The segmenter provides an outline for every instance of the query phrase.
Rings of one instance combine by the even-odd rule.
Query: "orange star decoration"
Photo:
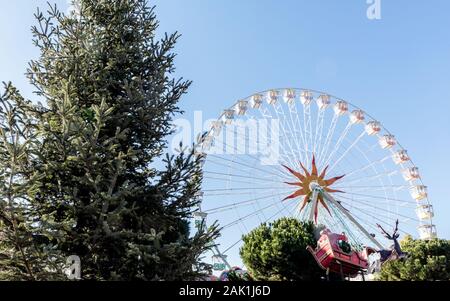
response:
[[[284,165],[283,166],[300,181],[298,182],[285,182],[286,184],[301,187],[283,200],[294,199],[298,197],[303,197],[302,205],[301,206],[300,211],[302,211],[308,203],[312,201],[312,191],[309,185],[313,182],[315,182],[324,190],[331,193],[344,193],[344,191],[333,189],[329,187],[337,181],[343,178],[345,175],[340,176],[328,179],[324,179],[329,166],[326,166],[324,170],[319,174],[316,163],[315,157],[313,154],[312,165],[312,169],[310,173],[304,166],[301,162],[300,165],[303,170],[304,174],[297,172],[290,168]],[[331,213],[326,203],[323,198],[322,194],[319,193],[314,209],[313,207],[315,223],[317,223],[318,211],[318,205],[321,204],[328,212],[331,216]]]

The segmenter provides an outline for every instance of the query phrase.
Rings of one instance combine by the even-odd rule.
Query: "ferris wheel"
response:
[[[319,91],[289,88],[269,90],[252,95],[235,103],[210,124],[209,131],[199,140],[197,155],[205,157],[203,169],[204,175],[202,190],[198,197],[202,199],[201,205],[196,215],[197,225],[218,222],[222,230],[214,248],[213,261],[216,271],[229,268],[239,262],[239,250],[242,245],[242,236],[263,223],[269,223],[282,217],[292,217],[322,225],[336,233],[345,233],[355,249],[369,246],[379,249],[387,247],[390,243],[377,231],[377,224],[390,229],[399,219],[400,223],[399,232],[404,235],[418,236],[422,239],[436,238],[436,228],[432,220],[434,215],[433,207],[428,198],[427,188],[422,181],[419,170],[414,164],[408,153],[382,124],[361,109],[341,99]]]

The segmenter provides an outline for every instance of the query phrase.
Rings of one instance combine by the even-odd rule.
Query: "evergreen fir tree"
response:
[[[60,251],[52,247],[48,240],[51,234],[46,232],[42,223],[36,223],[36,217],[34,209],[34,203],[28,196],[32,183],[38,179],[32,168],[33,151],[37,142],[36,137],[36,126],[31,103],[24,100],[12,85],[8,82],[5,86],[5,92],[0,97],[0,279],[17,280],[35,280],[39,279],[58,280],[63,278],[64,262],[60,262],[61,255]]]
[[[24,279],[37,278],[27,272],[27,257],[35,258],[35,265],[30,269],[44,269],[47,274],[36,279],[58,278],[66,256],[75,255],[81,257],[82,279],[109,280],[164,280],[193,279],[206,268],[198,260],[217,234],[217,229],[212,227],[191,235],[189,229],[189,220],[199,201],[197,197],[202,179],[201,165],[203,158],[180,144],[180,152],[175,155],[164,154],[167,147],[166,137],[172,133],[172,118],[181,111],[176,104],[188,88],[191,82],[173,78],[175,56],[172,50],[179,36],[176,32],[157,41],[155,35],[158,25],[154,12],[145,0],[80,0],[74,13],[65,15],[52,5],[45,15],[39,10],[36,15],[38,25],[33,27],[34,43],[40,50],[40,58],[30,63],[28,74],[38,96],[47,103],[37,106],[24,102],[12,106],[22,108],[24,118],[31,118],[32,137],[24,137],[15,142],[31,141],[22,179],[14,179],[24,187],[17,191],[25,201],[16,204],[27,206],[16,211],[24,215],[24,230],[30,238],[24,244],[40,255],[23,255]],[[10,188],[4,180],[12,168],[6,165],[2,167],[2,199],[7,201]],[[12,240],[3,248],[21,252],[21,248]],[[0,261],[0,269],[7,265],[11,255],[0,253],[7,261]],[[154,167],[157,161],[162,161],[166,168],[160,171]],[[12,270],[2,278],[22,277]],[[1,205],[0,213],[12,212],[10,208]],[[5,218],[1,225],[2,230],[8,222]],[[19,164],[13,155],[12,164]],[[3,126],[9,124],[1,120]]]

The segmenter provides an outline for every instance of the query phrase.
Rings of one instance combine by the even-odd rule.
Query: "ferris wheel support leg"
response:
[[[312,198],[311,197],[312,203],[311,210],[310,212],[309,221],[314,223],[314,212],[317,205],[318,196],[319,192],[318,189],[313,189]]]
[[[218,248],[217,246],[218,245],[214,246],[215,251],[217,252],[217,256],[219,256],[228,268],[230,271],[232,268],[231,266],[223,255]]]
[[[322,191],[322,193],[326,200],[327,200],[337,207],[337,209],[341,211],[361,232],[371,241],[380,249],[383,249],[383,246],[360,224],[353,217],[349,212],[326,191]]]

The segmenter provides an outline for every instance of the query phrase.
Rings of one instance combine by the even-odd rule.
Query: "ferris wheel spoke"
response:
[[[350,186],[336,186],[336,188],[387,188],[407,188],[411,186],[405,185],[387,185],[379,186],[375,185],[369,186],[356,186],[352,185]]]
[[[242,237],[240,239],[232,244],[223,251],[224,255],[225,254],[237,245],[243,240]],[[282,212],[285,208],[282,208],[281,210],[277,212],[273,215],[268,218],[265,219],[261,224],[267,223],[269,221],[273,219]]]
[[[388,185],[384,186],[337,186],[334,188],[341,190],[348,190],[352,192],[356,192],[361,193],[368,191],[375,192],[381,191],[385,191],[387,187],[388,188],[393,190],[391,191],[399,191],[410,188],[408,187],[410,186],[402,185]]]
[[[354,182],[359,183],[359,181],[363,181],[364,179],[367,175],[359,171],[360,170],[365,170],[371,168],[376,175],[379,175],[380,173],[376,167],[379,165],[383,166],[385,168],[385,172],[387,172],[387,170],[384,166],[384,161],[387,160],[383,158],[379,161],[375,161],[375,162],[370,160],[367,154],[356,145],[355,146],[356,150],[362,155],[362,157],[366,159],[369,163],[368,165],[363,167],[364,168],[358,168],[359,170],[356,171],[355,170],[350,173],[349,175],[347,172],[344,181],[349,183],[348,178],[352,179],[352,178],[356,177],[356,180],[352,180],[349,182]],[[381,178],[379,178],[380,185],[384,185],[384,184]],[[360,172],[363,174],[358,173]]]
[[[221,155],[225,146],[226,150],[233,150],[233,152],[231,153],[237,154],[241,156],[245,156],[253,160],[253,161],[257,161],[261,159],[257,156],[257,152],[256,154],[250,154],[245,152],[245,150],[239,149],[238,148],[234,142],[234,138],[235,138],[240,142],[244,141],[244,145],[248,144],[250,146],[251,143],[249,139],[246,135],[236,131],[236,127],[234,127],[234,132],[229,131],[229,127],[225,127],[221,139],[219,139],[220,136],[215,139],[216,146],[219,143],[222,149],[221,151]],[[226,142],[222,137],[226,134],[225,136],[228,137],[228,133],[231,133],[233,137],[233,143],[232,145]],[[216,153],[209,153],[213,155],[219,155]]]
[[[281,174],[284,178],[288,177],[284,174],[279,165],[264,165],[264,167],[266,167],[276,173],[281,171]],[[243,160],[239,160],[237,159],[239,158],[235,157],[233,159],[233,163],[237,165],[241,164],[244,166],[248,166],[247,164],[248,162]],[[256,163],[261,160],[259,159],[254,157],[246,154],[245,156],[247,156],[252,159],[252,163]],[[209,160],[217,165],[221,165],[226,167],[230,167],[229,164],[222,164],[215,161]],[[217,155],[211,155],[218,159],[223,160],[227,160],[222,157]],[[281,153],[282,154],[280,154],[282,158],[285,158],[285,155]],[[275,175],[274,172],[270,174]],[[231,162],[228,159],[227,162]],[[279,177],[280,175],[277,174]]]
[[[215,211],[208,213],[209,216],[211,216],[234,210],[237,208],[243,208],[248,207],[250,206],[258,203],[258,201],[251,201],[253,202],[248,202],[244,204],[233,206],[229,206],[226,208]]]
[[[236,162],[236,160],[227,159],[219,156],[213,155],[209,155],[212,156],[218,159],[233,163],[239,166],[243,166],[256,170],[266,173],[266,174],[273,175],[281,177],[285,177],[285,175],[283,174],[278,174],[274,172],[269,171],[264,169],[249,165],[243,162]]]
[[[290,114],[286,114],[284,110],[283,105],[279,104],[277,104],[275,108],[275,111],[279,120],[285,120],[286,123],[288,127],[288,131],[292,133],[295,137],[296,130],[295,126],[292,122],[291,106],[289,106],[289,110]],[[299,144],[298,139],[292,139],[294,142],[294,147],[292,147],[290,138],[288,140],[288,135],[285,133],[286,140],[289,144],[293,159],[294,158],[296,158],[295,154],[295,150],[294,149],[296,145],[298,151],[304,149]],[[285,115],[289,115],[289,118],[280,118],[283,116],[287,116]],[[303,160],[303,154],[301,157],[300,155],[300,159]],[[297,165],[292,165],[295,166]]]
[[[332,227],[335,229],[338,227],[348,236],[349,240],[356,244],[360,244],[360,238],[355,235],[357,233],[362,232],[357,227],[361,227],[365,229],[367,227],[363,227],[363,225],[359,224],[354,224],[358,222],[354,218],[354,222],[347,219],[346,218],[342,213],[340,209],[336,208],[335,206],[331,206],[332,209],[334,214],[334,218],[332,219],[336,222],[334,222]],[[354,227],[357,226],[356,228]]]
[[[308,139],[308,131],[307,116],[306,107],[304,104],[303,109],[303,128],[306,144],[305,146],[306,150],[306,159],[308,163],[310,161],[309,157],[310,143]]]
[[[373,245],[373,241],[370,239],[368,240],[367,234],[364,233],[359,229],[347,224],[345,221],[345,217],[340,216],[337,223],[333,226],[335,227],[340,226],[344,232],[349,236],[349,240],[354,244],[361,246],[367,245],[365,242]],[[368,229],[373,229],[373,226],[369,223],[365,222],[361,220],[360,216],[355,216],[354,218],[356,223],[357,223],[368,233]],[[377,245],[380,249],[382,246],[377,239],[378,245]]]
[[[239,229],[241,233],[241,235],[243,235],[248,232],[247,226],[241,221],[240,220],[237,224]],[[240,215],[237,209],[235,208],[234,207],[234,211],[237,217],[240,218]]]
[[[219,210],[226,209],[232,207],[238,207],[242,205],[245,205],[250,203],[257,202],[262,200],[269,199],[274,197],[283,195],[283,193],[278,193],[280,194],[271,194],[256,198],[254,198],[247,200],[239,202],[235,202],[231,204],[219,206],[219,207],[209,209],[204,211],[205,213],[212,214],[218,211]]]
[[[329,169],[329,172],[331,172],[340,162],[360,141],[365,135],[366,133],[365,129],[358,137],[351,145],[351,146],[347,148],[341,156],[342,157],[339,157]]]
[[[375,225],[371,222],[366,219],[362,218],[360,215],[356,215],[355,218],[365,226],[365,227],[370,228],[375,231],[372,233],[375,233],[379,231]]]
[[[295,132],[301,133],[300,134],[302,141],[298,141],[295,142],[298,144],[298,148],[302,151],[302,155],[300,159],[304,162],[309,160],[308,159],[308,143],[304,125],[305,123],[303,120],[303,125],[300,119],[300,115],[298,112],[297,108],[297,104],[294,103],[292,106],[289,106],[290,114],[291,112],[290,116]],[[300,166],[299,162],[298,161],[296,166]],[[303,144],[301,147],[300,144],[302,142]],[[295,120],[294,120],[293,116],[295,116]]]
[[[259,193],[258,193],[254,191],[239,192],[235,192],[223,191],[224,192],[210,193],[205,193],[204,196],[212,197],[213,196],[244,196],[260,194],[263,192]]]
[[[355,226],[360,232],[374,244],[378,246],[381,246],[379,242],[371,236],[363,226],[358,223],[350,212],[350,211],[343,207],[340,202],[334,199],[332,195],[325,191],[322,191],[323,194],[327,201],[329,201],[332,206],[332,208],[336,208],[335,212],[338,218],[342,220],[343,225],[347,228],[348,228],[348,226],[345,222],[345,220],[348,220],[348,222]]]
[[[381,224],[383,224],[390,227],[394,228],[394,225],[386,222],[386,221],[381,219],[376,216],[370,214],[365,211],[360,209],[356,207],[353,208],[355,209],[361,212],[361,213],[366,215],[376,220]],[[399,228],[399,231],[404,233],[404,234],[412,236],[411,234]],[[396,220],[391,220],[394,221]]]
[[[354,193],[347,192],[344,194],[349,195],[361,196],[366,197],[374,199],[379,199],[388,201],[392,201],[406,203],[416,204],[416,202],[403,200],[386,197],[380,196],[376,196],[364,194]]]
[[[311,143],[311,152],[314,153],[315,142],[315,138],[314,134],[315,128],[313,128],[313,119],[311,109],[312,103],[308,104],[308,109],[309,115],[308,113],[309,119],[309,128]]]
[[[365,219],[358,215],[358,216],[355,217],[358,221],[359,222],[365,226],[366,228],[370,228],[373,232],[373,234],[378,233],[380,231],[374,224],[374,222],[371,222],[366,219]],[[387,239],[381,236],[381,238],[384,242],[384,244],[385,246],[386,240]]]
[[[290,147],[290,142],[287,135],[285,130],[283,126],[279,126],[277,129],[281,132],[277,134],[274,132],[273,127],[270,127],[271,138],[276,137],[278,138],[280,143],[281,142],[281,138],[279,134],[283,134],[284,138],[285,136],[289,147],[292,149],[291,145]],[[273,119],[272,117],[265,107],[263,107],[262,109],[261,107],[260,113],[263,117],[264,118],[268,120]],[[287,162],[289,162],[289,164],[293,164],[292,158],[288,156],[286,157],[284,157]],[[281,123],[280,119],[276,119],[280,121]],[[266,136],[268,136],[267,133]],[[267,130],[266,128],[265,131]]]
[[[312,127],[311,108],[311,103],[305,103],[304,106],[304,111],[307,117],[307,125],[306,129],[308,129],[309,133],[309,137],[310,149],[311,147],[310,151],[313,152],[313,138]]]
[[[204,193],[204,196],[209,196],[207,197],[216,196],[241,196],[252,195],[256,195],[264,193],[264,191],[260,192],[254,191],[244,190],[244,192],[232,192],[225,190],[224,191],[220,191],[209,193]]]
[[[379,160],[373,161],[369,163],[369,164],[357,169],[350,172],[351,173],[346,174],[346,177],[348,177],[355,174],[359,172],[361,172],[370,168],[377,164],[380,164],[384,162],[390,158],[391,158],[391,155],[389,155]]]
[[[232,146],[227,143],[226,143],[223,139],[218,141],[222,144],[222,148],[224,146],[228,149],[232,148],[233,149],[237,151],[239,153],[239,151],[236,146]],[[248,157],[252,159],[252,162],[256,162],[259,160],[261,160],[262,159],[256,156],[252,156],[249,154],[243,153],[245,154],[240,154],[239,155]],[[276,169],[279,169],[277,165],[276,164],[276,168],[274,165],[265,165],[265,166]],[[222,157],[218,156],[216,154],[212,154],[212,155],[216,155],[219,158],[221,158]],[[238,134],[234,134],[238,137],[241,136]],[[235,159],[236,160],[237,160],[236,156]],[[281,154],[280,154],[280,155],[284,156]],[[250,145],[250,142],[249,143]]]
[[[298,149],[299,154],[299,158],[301,162],[305,162],[305,155],[307,151],[305,148],[306,143],[304,138],[303,136],[303,132],[298,128],[300,128],[296,121],[299,119],[294,120],[293,116],[296,116],[297,112],[296,108],[296,104],[295,103],[291,105],[289,105],[289,113],[290,111],[289,118],[295,133],[300,133],[301,142],[300,139],[294,139]],[[301,145],[301,144],[303,140],[303,145]],[[295,165],[299,167],[299,164]]]
[[[255,177],[244,175],[231,175],[229,176],[225,174],[221,173],[214,173],[206,171],[202,172],[207,175],[205,176],[204,174],[203,179],[221,181],[221,182],[226,181],[230,182],[243,184],[258,185],[263,185],[267,183],[272,183],[274,182],[273,177],[271,178],[263,178]],[[224,176],[225,177],[215,177],[207,176],[210,174],[220,174]],[[230,179],[230,177],[240,178],[238,179]],[[249,180],[250,181],[245,181],[241,179]]]
[[[313,152],[315,155],[318,151],[318,148],[321,141],[322,136],[321,138],[322,133],[323,125],[325,110],[323,109],[318,109],[317,112],[316,122],[314,138],[313,148]]]
[[[388,214],[389,215],[384,215],[378,212],[374,213],[371,213],[367,212],[367,208],[363,208],[356,206],[352,206],[351,208],[356,210],[367,216],[368,216],[379,222],[392,227],[392,224],[391,224],[385,221],[387,220],[395,222],[397,219],[398,218],[394,218]],[[379,218],[384,218],[384,220],[382,219]],[[352,205],[347,205],[350,206]]]
[[[222,229],[225,229],[230,227],[241,221],[242,221],[254,216],[260,212],[267,209],[277,206],[278,202],[275,202],[257,211],[251,213],[236,220],[229,223],[222,227]]]
[[[229,179],[229,177],[225,178],[219,178],[215,177],[203,176],[203,179],[211,180],[215,180],[223,182],[224,181],[226,181],[236,183],[251,184],[263,184],[261,183],[250,182],[239,180],[237,180]],[[253,180],[261,181],[274,182],[268,179],[261,180],[253,178]],[[250,177],[247,179],[251,179]]]
[[[250,147],[251,143],[249,140],[245,140],[248,138],[242,136],[242,134],[238,133],[233,133],[237,138],[241,138],[247,145],[247,142]],[[294,163],[291,160],[292,156],[286,156],[284,153],[280,152],[282,153],[277,153],[286,161],[290,161],[290,164]],[[243,154],[246,156],[252,158],[253,161],[260,161],[261,159],[262,158],[256,156],[252,156],[248,154]],[[274,169],[277,171],[280,171],[279,165],[274,165],[266,164],[268,165],[263,165]],[[270,127],[272,137],[277,136],[273,129],[273,127]],[[224,146],[228,147],[228,144],[222,140],[223,141],[221,141]],[[289,140],[289,138],[284,131],[285,137],[286,135],[286,140]],[[237,149],[234,145],[233,147],[236,151]],[[247,121],[249,120],[247,117]]]
[[[327,159],[322,162],[323,164],[321,165],[326,166],[330,163],[330,162],[333,157],[337,151],[341,146],[345,138],[348,134],[353,124],[350,122],[349,121],[346,127],[339,137],[335,145],[330,153],[327,158]]]
[[[293,166],[297,166],[298,163],[296,164],[294,159],[293,158],[297,157],[293,154],[295,154],[294,148],[291,143],[290,139],[286,139],[287,145],[288,145],[291,152],[291,156],[287,156],[288,159],[292,167]],[[279,112],[280,109],[280,111],[282,110],[282,106],[279,105],[281,104],[277,104],[274,108],[274,110],[277,116],[278,120],[283,120],[280,115],[285,115],[283,110],[283,113]],[[286,138],[290,137],[289,136],[286,132],[286,130],[283,126],[280,128]],[[289,123],[290,122],[285,123],[288,125],[289,129],[286,129],[293,133],[294,133],[294,129],[292,129]],[[297,140],[298,139],[292,139],[297,143],[298,143]],[[286,118],[283,119],[286,121]]]
[[[376,212],[376,216],[385,220],[389,220],[390,221],[395,222],[400,218],[402,218],[401,221],[402,224],[405,224],[411,226],[417,225],[420,221],[415,221],[409,218],[396,213],[390,213],[388,212],[384,214],[379,212]],[[353,206],[352,209],[356,209],[364,211],[365,209],[367,213],[367,208],[363,207]],[[411,223],[414,222],[416,223]]]
[[[300,119],[300,115],[297,109],[299,107],[296,104],[292,106],[293,113],[295,117],[295,124],[294,126],[299,129],[298,130],[301,135],[303,143],[303,145],[302,149],[304,152],[305,156],[303,157],[303,161],[306,162],[308,161],[308,157],[307,143],[306,138],[302,130],[304,126],[303,126],[301,121]]]
[[[268,178],[265,178],[255,177],[251,175],[247,174],[243,174],[237,175],[239,174],[226,173],[204,170],[203,173],[205,174],[218,175],[223,176],[227,178],[232,177],[248,179],[256,180],[273,183],[273,179],[272,175],[267,175]],[[279,182],[285,182],[283,181],[287,178],[278,176],[281,181]],[[221,167],[224,164],[220,164]],[[265,177],[262,174],[261,177]],[[224,180],[222,178],[218,178],[222,180]],[[236,182],[241,182],[237,180],[236,180]],[[228,166],[229,165],[225,166],[228,167]]]
[[[264,211],[261,211],[261,214],[263,218],[262,220],[260,214],[257,215],[258,219],[260,224],[263,223],[263,219],[266,218],[266,214],[265,216]],[[261,208],[259,204],[260,203],[255,203],[257,204],[253,204],[252,205],[254,211],[260,210]],[[256,207],[255,205],[256,205],[258,206]]]
[[[273,187],[267,186],[269,187],[246,187],[240,188],[242,187],[234,188],[235,187],[228,188],[212,189],[202,190],[205,192],[211,192],[224,191],[228,191],[253,190],[258,190],[277,189],[281,189],[292,190],[292,188],[290,187]]]
[[[339,117],[337,114],[334,114],[330,126],[330,128],[327,134],[323,148],[322,148],[318,157],[318,162],[324,161],[323,160],[323,156],[325,156],[329,147],[336,128]],[[324,166],[322,166],[318,165],[323,169]]]
[[[339,199],[345,199],[350,200],[355,202],[366,201],[370,202],[374,202],[374,199],[370,198],[363,197],[353,198],[355,197],[350,198],[342,196],[340,196]],[[405,203],[399,202],[398,206],[402,208],[407,208],[405,207],[412,208],[416,208],[416,204],[414,203]],[[388,205],[392,205],[392,201],[391,200],[387,200],[383,198],[384,199],[378,199],[376,200],[376,204],[382,205],[384,204]]]
[[[343,178],[341,182],[346,185],[352,185],[360,183],[360,182],[374,180],[378,179],[384,176],[392,176],[398,174],[398,170],[388,171],[383,173],[379,173],[375,175],[369,175],[361,176],[354,180],[347,181],[346,182],[347,176]]]
[[[324,138],[326,138],[323,134],[323,130],[325,126],[325,118],[326,108],[321,108],[323,109],[319,109],[319,116],[318,118],[320,119],[318,133],[318,139],[317,146],[315,152],[319,159],[323,146],[324,146],[322,143]]]
[[[380,231],[375,224],[376,224],[376,222],[367,220],[368,219],[364,218],[360,215],[355,215],[355,219],[359,222],[367,229],[371,228],[373,234],[377,233]],[[384,243],[385,246],[387,241],[385,237],[381,236],[381,237],[377,239],[379,240],[381,239]],[[368,218],[370,218],[369,216]]]
[[[336,229],[338,226],[341,227],[343,226],[342,218],[333,218],[326,216],[322,217],[325,218],[328,222],[330,226],[331,229]],[[330,221],[331,219],[331,223]]]
[[[365,202],[361,200],[357,200],[346,198],[345,199],[347,200],[341,201],[351,207],[358,207],[354,205],[353,202],[360,204],[361,204],[361,206],[367,207],[367,206],[390,214],[394,214],[412,221],[420,222],[420,220],[418,219],[403,215],[403,214],[396,212],[394,212],[385,208],[378,207],[371,203]],[[347,202],[349,201],[352,201],[352,203]],[[359,207],[361,209],[364,209],[360,207]]]
[[[297,109],[297,105],[295,103],[291,105],[289,105],[289,112],[290,112],[289,116],[292,126],[291,128],[293,132],[301,134],[300,135],[301,141],[298,140],[300,139],[295,139],[295,143],[297,144],[297,148],[301,151],[301,155],[299,159],[302,161],[307,161],[308,151],[307,147],[308,143],[307,144],[307,139],[303,131],[304,126],[301,124],[299,116]],[[292,166],[300,166],[299,162],[297,162],[297,164]],[[294,121],[294,117],[295,115],[295,119]]]
[[[385,174],[388,173],[388,171],[385,167],[383,162],[379,163],[379,165],[383,166],[385,172],[381,173],[380,173],[375,166],[375,164],[371,165],[370,163],[369,165],[374,172],[376,176],[370,176],[374,179],[378,179],[378,181],[381,185],[383,187],[387,188],[382,179],[383,178],[377,175],[384,174],[390,179],[390,178],[392,174]],[[359,177],[355,180],[348,181],[346,176],[345,178],[346,178],[345,182],[341,183],[341,185],[351,185],[348,183],[350,183],[355,186],[360,183],[363,182],[367,182],[365,178],[366,177],[368,176],[364,175],[365,174],[360,175],[358,173],[354,173],[353,176],[359,175],[358,176]],[[361,150],[357,147],[355,148],[364,155],[362,156],[369,162],[370,162],[369,157],[368,159],[367,154],[362,153]],[[384,197],[387,197],[386,193]],[[352,176],[350,176],[351,180]],[[392,181],[391,184],[393,185]]]
[[[226,248],[223,252],[223,254],[227,254],[227,252],[228,252],[232,249],[242,241],[242,238],[239,239],[239,240],[234,243],[230,246]]]
[[[385,194],[387,188],[392,195],[396,192],[402,191],[406,191],[408,187],[406,186],[400,186],[400,185],[396,187],[392,186],[381,187],[383,186],[381,186],[372,188],[366,187],[368,188],[359,187],[361,188],[357,188],[347,187],[349,188],[344,187],[340,187],[336,186],[336,189],[343,190],[344,190],[346,194],[353,194],[357,193],[361,194],[368,193],[379,193]],[[385,196],[384,194],[383,199]],[[382,197],[381,195],[380,198]]]
[[[220,166],[227,168],[230,168],[232,164],[228,163],[227,164],[219,162],[209,159],[209,163],[211,163],[215,165]],[[216,158],[218,159],[222,159],[224,158],[218,157]],[[239,163],[236,163],[236,165],[239,165]],[[207,174],[210,171],[206,171]],[[272,175],[274,174],[270,173],[268,174]],[[243,175],[239,175],[243,177],[245,176]]]

